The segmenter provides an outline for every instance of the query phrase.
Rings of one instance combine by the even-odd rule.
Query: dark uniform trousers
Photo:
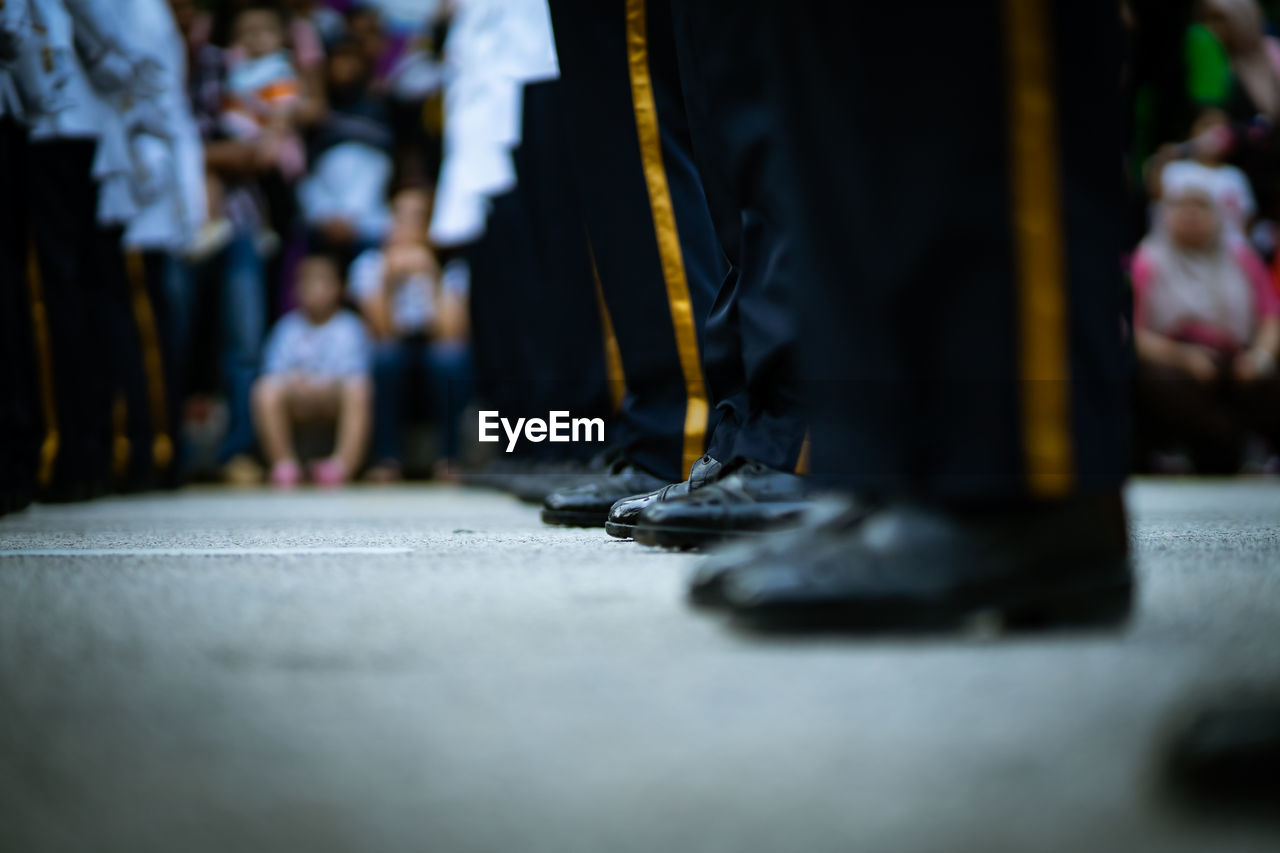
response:
[[[773,47],[745,6],[736,0],[670,0],[680,72],[695,157],[721,246],[731,265],[707,322],[708,379],[711,395],[722,415],[708,452],[721,461],[744,456],[785,471],[797,468],[806,432],[798,382],[793,298],[795,270],[792,238],[769,190],[785,176],[776,146],[770,144],[776,117],[766,99],[767,69],[759,57]],[[729,369],[714,370],[713,365],[729,365]]]
[[[103,307],[104,295],[100,271],[95,267],[97,230],[97,188],[91,173],[96,144],[91,140],[62,139],[31,142],[27,147],[27,197],[29,222],[37,260],[32,269],[31,300],[40,316],[34,317],[37,371],[45,404],[39,485],[55,494],[75,484],[92,483],[106,485],[109,475],[110,413],[112,374]]]
[[[702,454],[715,419],[704,374],[704,324],[726,269],[694,161],[678,73],[670,11],[666,0],[553,0],[550,4],[561,73],[561,93],[571,152],[604,301],[615,334],[627,391],[609,442],[653,474],[672,481],[680,480]]]
[[[782,117],[775,134],[793,174],[777,188],[796,226],[802,374],[811,408],[813,472],[863,493],[962,503],[1057,498],[1118,487],[1126,473],[1129,376],[1122,324],[1120,257],[1123,203],[1118,86],[1118,21],[1110,0],[987,0],[971,3],[832,3],[821,0],[752,3],[750,12],[775,45],[764,58],[776,83],[769,96]]]
[[[112,369],[111,402],[112,447],[111,456],[113,478],[121,489],[131,491],[156,486],[177,486],[177,439],[172,427],[181,423],[180,401],[173,398],[169,373],[174,356],[172,343],[164,333],[167,308],[164,296],[164,277],[168,256],[162,252],[125,251],[122,244],[123,228],[103,228],[98,231],[96,268],[104,291],[104,322],[107,327]]]
[[[8,492],[22,492],[29,496],[35,484],[42,427],[32,323],[31,283],[28,277],[30,259],[26,196],[27,153],[26,128],[11,118],[0,119],[0,210],[0,488]]]
[[[505,417],[546,417],[549,411],[568,411],[575,417],[611,418],[612,410],[606,379],[605,348],[600,302],[594,282],[588,241],[566,145],[557,81],[526,84],[523,95],[521,144],[512,152],[518,183],[513,190],[494,199],[485,235],[472,258],[474,341],[483,398]],[[586,444],[522,443],[516,453],[535,459],[585,458],[601,448]]]
[[[158,450],[162,460],[170,458],[162,386],[152,382],[162,368],[153,315],[147,335],[140,328],[140,315],[150,311],[151,296],[140,281],[130,286],[118,228],[98,228],[96,221],[97,190],[90,173],[95,144],[84,140],[27,141],[26,128],[7,120],[0,131],[5,169],[2,176],[0,236],[3,365],[0,369],[2,418],[3,486],[28,490],[36,486],[48,498],[84,497],[107,486],[112,476],[128,479],[145,459],[146,476],[131,479],[151,483],[153,452]],[[158,283],[153,269],[151,290]]]

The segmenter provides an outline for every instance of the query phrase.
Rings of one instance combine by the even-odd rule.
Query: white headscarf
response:
[[[1211,169],[1192,163],[1165,180],[1163,200],[1155,228],[1140,247],[1153,264],[1154,274],[1143,301],[1144,324],[1153,331],[1164,334],[1174,334],[1189,325],[1210,326],[1230,337],[1238,346],[1245,347],[1252,339],[1256,314],[1252,285],[1226,232],[1223,213],[1215,196],[1215,176]],[[1167,227],[1167,206],[1190,195],[1200,195],[1210,202],[1220,225],[1209,247],[1196,250],[1177,245]]]

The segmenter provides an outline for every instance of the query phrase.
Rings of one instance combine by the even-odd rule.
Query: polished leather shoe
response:
[[[721,608],[729,606],[724,591],[724,579],[739,567],[758,561],[781,560],[803,548],[815,537],[851,530],[872,512],[872,506],[844,494],[824,494],[813,497],[796,526],[764,535],[736,540],[723,545],[695,565],[688,582],[688,603],[701,608]]]
[[[1001,509],[963,510],[905,503],[889,504],[850,528],[814,536],[788,553],[767,552],[723,573],[720,592],[739,622],[763,630],[833,629],[859,631],[937,630],[963,628],[974,617],[994,617],[1007,628],[1110,627],[1122,624],[1130,614],[1133,588],[1124,508],[1119,492]]]
[[[809,503],[808,484],[804,477],[774,469],[754,461],[744,460],[731,464],[716,481],[678,500],[654,503],[643,510],[634,524],[633,539],[644,545],[689,549],[700,547],[734,537],[798,525]]]
[[[1165,770],[1165,783],[1182,805],[1226,815],[1280,818],[1275,806],[1280,800],[1280,696],[1263,694],[1248,697],[1238,696],[1202,709],[1176,732],[1168,751]]]
[[[631,538],[636,522],[644,510],[656,503],[679,499],[715,480],[719,475],[723,467],[720,462],[705,454],[691,467],[688,478],[680,483],[668,484],[659,489],[640,495],[630,496],[618,501],[611,508],[604,528],[609,535],[619,538]]]
[[[665,485],[665,481],[653,475],[623,457],[614,461],[604,473],[597,475],[588,483],[553,492],[546,497],[541,516],[544,523],[563,526],[582,527],[602,527],[606,523],[611,507],[622,498],[653,491]]]

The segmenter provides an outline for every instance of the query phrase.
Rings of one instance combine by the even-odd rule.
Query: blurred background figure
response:
[[[267,342],[262,377],[257,380],[252,391],[255,424],[270,468],[270,482],[280,488],[293,488],[301,482],[303,470],[296,434],[301,429],[334,433],[330,449],[308,465],[311,480],[319,486],[336,487],[348,481],[361,467],[370,430],[369,338],[358,316],[342,306],[343,285],[337,262],[324,255],[308,255],[299,266],[297,288],[299,307],[285,315],[274,327]]]
[[[373,89],[371,61],[354,37],[346,37],[331,46],[327,63],[329,110],[316,129],[312,142],[313,170],[299,186],[298,196],[308,233],[307,241],[338,253],[348,262],[361,250],[376,244],[388,228],[386,197],[394,169],[392,154],[394,143],[387,100]]]
[[[1276,371],[1280,347],[1280,298],[1265,267],[1249,245],[1234,238],[1231,214],[1220,202],[1218,176],[1209,168],[1193,164],[1174,172],[1168,170],[1157,225],[1135,255],[1133,274],[1137,330],[1139,409],[1141,446],[1148,454],[1164,443],[1185,442],[1197,472],[1226,475],[1240,470],[1247,441],[1252,435],[1267,441],[1269,453],[1280,447],[1280,378]]]
[[[446,289],[438,263],[425,237],[431,200],[422,188],[404,188],[392,198],[392,226],[382,246],[364,251],[351,266],[349,292],[364,317],[375,342],[373,368],[375,399],[373,461],[367,477],[376,482],[391,482],[401,478],[404,453],[403,425],[411,414],[410,399],[428,399],[439,426],[439,450],[433,467],[437,478],[456,478],[460,459],[461,408],[471,392],[465,293]]]
[[[517,0],[11,0],[0,7],[0,143],[3,153],[3,461],[0,507],[175,485],[195,478],[261,484],[273,460],[254,429],[250,390],[260,376],[267,328],[301,304],[304,258],[329,255],[371,342],[368,457],[342,453],[342,477],[384,481],[422,474],[449,479],[479,462],[464,413],[476,404],[521,418],[556,410],[609,419],[610,453],[593,446],[526,443],[476,476],[531,500],[587,484],[595,520],[619,484],[606,463],[618,461],[665,490],[704,458],[741,457],[788,476],[804,467],[806,423],[785,380],[794,335],[784,322],[794,251],[763,188],[776,184],[776,165],[755,142],[765,69],[731,64],[729,13],[673,0],[645,3],[645,19],[621,20],[624,6]],[[1140,357],[1139,467],[1144,470],[1265,471],[1280,466],[1266,415],[1280,212],[1280,49],[1274,22],[1279,3],[1253,0],[1126,0],[1115,8],[1127,31],[1129,212],[1125,266],[1134,273],[1137,319],[1126,299],[1122,318]],[[672,196],[672,218],[653,206],[640,148],[644,72],[653,91],[662,168]],[[1209,412],[1230,413],[1233,437],[1208,450],[1198,437]],[[1198,248],[1175,237],[1172,220],[1216,221],[1215,237]],[[644,24],[643,66],[631,60],[626,33]],[[1214,342],[1187,338],[1186,324],[1220,324]],[[1185,188],[1209,186],[1211,203]],[[1192,313],[1168,319],[1182,299]]]

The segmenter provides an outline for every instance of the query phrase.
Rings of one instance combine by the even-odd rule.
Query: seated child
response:
[[[454,479],[460,448],[459,420],[470,393],[470,356],[467,341],[467,301],[463,286],[441,272],[426,239],[430,199],[423,189],[408,188],[398,191],[392,201],[392,227],[382,247],[366,251],[357,257],[350,270],[350,293],[365,318],[374,337],[375,410],[373,448],[374,465],[368,478],[387,482],[400,478],[405,394],[413,387],[415,394],[428,396],[440,434],[439,457],[435,464],[436,478]]]
[[[270,481],[283,489],[296,486],[303,477],[293,438],[295,426],[336,425],[336,441],[332,454],[310,466],[312,479],[318,485],[334,487],[348,481],[361,465],[369,435],[371,415],[370,348],[363,324],[357,315],[341,307],[342,283],[337,265],[331,258],[311,254],[300,263],[297,281],[298,308],[285,315],[271,331],[264,353],[263,375],[255,383],[252,395],[254,418],[262,448],[270,466]]]
[[[1264,265],[1245,241],[1232,238],[1227,213],[1219,207],[1217,175],[1209,168],[1190,166],[1166,177],[1157,225],[1140,246],[1133,263],[1138,374],[1137,412],[1142,442],[1150,446],[1163,440],[1185,443],[1200,473],[1232,473],[1239,469],[1246,440],[1253,434],[1275,443],[1280,437],[1280,380],[1277,376],[1277,359],[1280,355],[1280,297]]]

